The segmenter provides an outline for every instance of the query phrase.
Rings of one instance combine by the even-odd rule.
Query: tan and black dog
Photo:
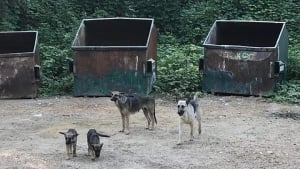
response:
[[[137,112],[142,109],[147,120],[147,125],[146,129],[150,129],[150,130],[154,129],[154,123],[158,124],[157,123],[157,122],[155,114],[155,99],[151,97],[146,96],[142,96],[135,94],[126,94],[121,92],[115,91],[112,94],[111,101],[114,101],[116,106],[117,106],[121,114],[122,120],[122,130],[119,132],[125,132],[125,134],[129,134],[129,118],[130,114],[133,114]],[[151,127],[150,125],[151,122]]]
[[[198,93],[196,93],[193,99],[183,100],[179,100],[177,104],[178,111],[177,112],[179,116],[179,134],[178,143],[176,144],[181,144],[182,126],[184,124],[188,124],[190,127],[190,141],[192,141],[194,137],[194,129],[195,121],[199,122],[198,123],[198,133],[201,134],[201,118],[202,110],[199,104],[198,97]]]
[[[100,137],[98,136],[105,137],[110,137],[110,136],[103,134],[98,133],[95,129],[89,129],[88,133],[87,134],[88,153],[88,155],[90,155],[92,160],[94,160],[100,156],[100,153],[102,149],[103,145],[103,143],[100,143]]]
[[[70,159],[71,155],[74,157],[78,156],[76,154],[77,137],[79,135],[75,129],[70,129],[66,132],[59,132],[59,133],[64,135],[65,139],[66,148],[67,154],[67,159]]]

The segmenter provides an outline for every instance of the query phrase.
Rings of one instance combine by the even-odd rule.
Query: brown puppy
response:
[[[150,129],[150,130],[154,129],[154,121],[157,125],[157,122],[155,114],[155,99],[147,96],[142,96],[135,94],[125,94],[117,91],[113,91],[112,94],[111,101],[114,101],[120,112],[122,117],[122,130],[119,132],[125,132],[125,134],[129,134],[129,118],[130,114],[133,114],[137,112],[141,109],[142,109],[147,120],[147,125],[146,129]],[[150,128],[150,124],[151,122],[151,126]]]
[[[71,155],[73,155],[73,157],[77,157],[76,152],[77,136],[79,135],[75,129],[70,129],[66,132],[59,132],[59,133],[64,135],[65,137],[66,148],[67,154],[67,159],[70,159]]]

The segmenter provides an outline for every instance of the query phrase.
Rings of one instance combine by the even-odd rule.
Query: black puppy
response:
[[[102,150],[103,143],[100,143],[100,137],[98,136],[106,137],[110,137],[110,136],[98,133],[95,129],[90,129],[87,134],[88,151],[88,155],[91,155],[91,159],[94,160],[100,156],[101,148]]]

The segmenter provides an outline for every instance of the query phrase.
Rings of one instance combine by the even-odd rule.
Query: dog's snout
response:
[[[178,110],[178,115],[181,116],[185,113],[184,112],[183,110]]]
[[[111,101],[116,101],[118,99],[114,96],[112,96],[111,99]]]
[[[71,144],[72,143],[72,139],[70,138],[65,138],[66,142],[66,144]]]

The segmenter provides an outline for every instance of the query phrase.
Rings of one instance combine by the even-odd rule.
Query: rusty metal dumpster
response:
[[[38,46],[38,32],[34,31],[16,31],[12,32],[0,32],[0,98],[33,98],[37,97],[38,90],[39,84],[39,76],[40,66]]]
[[[157,34],[153,19],[143,18],[100,18],[96,19],[83,19],[72,45],[73,55],[74,92],[74,96],[110,96],[112,91],[117,90],[122,92],[148,94],[151,90],[154,82],[155,81],[156,71],[155,63],[157,55]]]
[[[203,71],[203,90],[207,92],[216,93],[222,93],[246,95],[267,95],[272,93],[276,87],[277,84],[283,81],[286,73],[286,66],[288,54],[288,33],[284,22],[249,21],[225,20],[217,20],[213,25],[203,44],[204,48]]]

